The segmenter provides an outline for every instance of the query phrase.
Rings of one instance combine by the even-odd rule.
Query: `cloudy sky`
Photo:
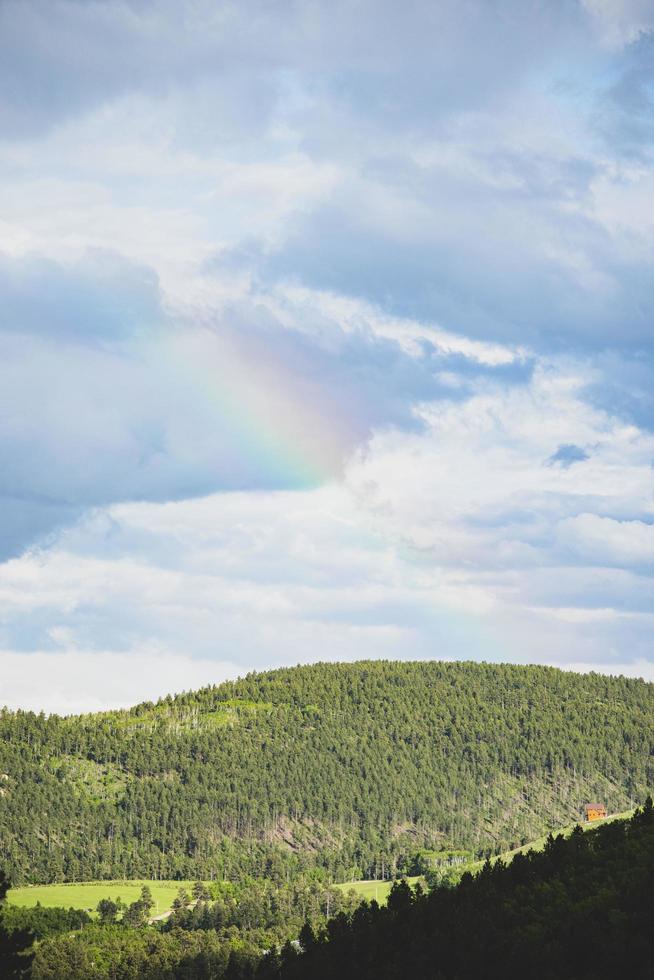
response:
[[[66,712],[128,704],[258,669],[319,659],[433,658],[525,661],[654,677],[654,4],[650,0],[105,0],[0,0],[0,704]]]

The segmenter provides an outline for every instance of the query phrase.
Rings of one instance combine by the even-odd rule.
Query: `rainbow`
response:
[[[214,423],[215,445],[211,447],[227,489],[242,489],[248,487],[308,489],[330,482],[341,470],[346,452],[352,445],[350,406],[339,405],[337,395],[318,377],[284,361],[282,351],[259,343],[249,335],[240,337],[234,332],[219,333],[208,328],[197,328],[157,346],[156,356],[165,377],[171,399],[198,414],[202,422],[197,431],[207,432],[207,414]]]

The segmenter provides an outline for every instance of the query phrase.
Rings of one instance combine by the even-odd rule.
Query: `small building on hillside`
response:
[[[605,805],[600,803],[589,803],[585,805],[585,813],[586,821],[590,822],[596,820],[605,818],[607,815],[607,811]]]

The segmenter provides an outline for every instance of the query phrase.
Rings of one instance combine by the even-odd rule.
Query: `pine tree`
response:
[[[4,873],[0,869],[0,976],[5,980],[12,980],[29,976],[33,957],[33,952],[28,952],[34,941],[33,933],[27,929],[20,929],[10,930],[5,926],[3,905],[9,888],[9,882]]]
[[[96,908],[99,916],[99,921],[103,924],[111,924],[115,923],[118,911],[118,905],[110,899],[106,898],[100,900]]]

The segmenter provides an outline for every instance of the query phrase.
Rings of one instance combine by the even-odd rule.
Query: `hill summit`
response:
[[[65,717],[0,711],[0,861],[16,883],[101,878],[235,878],[244,874],[280,876],[315,865],[336,880],[387,875],[408,869],[417,852],[445,853],[454,848],[480,855],[519,845],[552,827],[581,819],[585,802],[599,800],[613,813],[643,799],[654,782],[654,686],[639,680],[562,672],[548,667],[469,663],[373,661],[348,664],[324,663],[266,672],[121,711]]]

